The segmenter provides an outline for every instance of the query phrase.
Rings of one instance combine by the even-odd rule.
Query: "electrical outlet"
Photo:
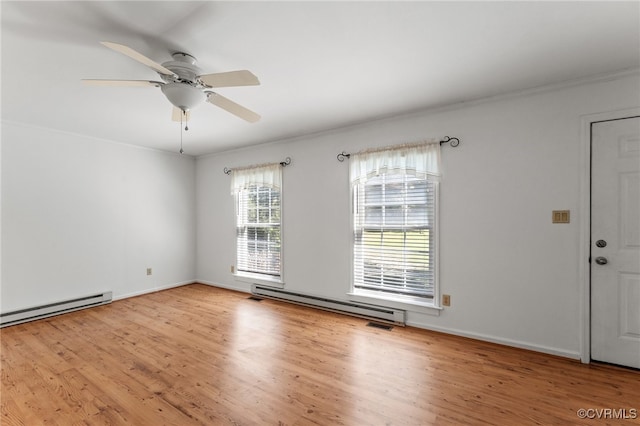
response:
[[[451,302],[451,296],[447,294],[443,294],[442,297],[442,305],[445,306],[450,306]]]
[[[234,273],[235,272],[235,268],[232,264],[230,268],[231,273]]]
[[[146,275],[148,276],[152,275],[152,268],[147,268],[146,271]]]

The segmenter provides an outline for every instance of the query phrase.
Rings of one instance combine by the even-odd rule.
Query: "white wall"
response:
[[[579,262],[581,222],[580,197],[582,172],[581,115],[640,106],[640,77],[636,74],[597,82],[535,92],[373,122],[321,134],[199,158],[196,163],[197,201],[197,278],[202,282],[247,291],[250,285],[235,281],[229,269],[235,261],[234,205],[229,190],[229,177],[223,174],[223,168],[292,158],[292,165],[284,169],[283,216],[284,277],[287,289],[345,300],[350,283],[350,245],[348,164],[336,161],[337,153],[449,135],[462,139],[459,148],[443,147],[444,178],[441,185],[440,214],[441,221],[440,280],[442,292],[452,295],[452,305],[437,317],[409,311],[408,322],[416,326],[442,330],[578,358],[580,353],[581,321]],[[551,210],[571,209],[571,224],[551,224]]]
[[[112,289],[115,299],[193,281],[195,268],[195,162],[193,158],[94,139],[72,134],[2,122],[2,267],[1,310],[5,312]],[[151,276],[146,275],[146,267],[154,268]]]
[[[579,255],[582,224],[580,194],[583,174],[581,124],[582,115],[640,106],[640,77],[636,74],[610,80],[494,100],[437,111],[428,111],[197,159],[43,129],[2,122],[2,267],[1,308],[3,312],[111,289],[117,299],[195,280],[248,292],[250,285],[235,281],[229,269],[235,262],[234,206],[224,168],[292,158],[292,165],[284,169],[283,213],[284,275],[287,289],[344,300],[350,284],[350,246],[348,164],[336,161],[336,154],[432,137],[457,136],[462,142],[458,148],[443,147],[444,178],[441,187],[441,291],[452,295],[452,305],[436,317],[409,311],[408,323],[578,358],[581,332]],[[551,225],[553,209],[571,209],[572,224]],[[153,267],[154,275],[146,277],[146,267]]]

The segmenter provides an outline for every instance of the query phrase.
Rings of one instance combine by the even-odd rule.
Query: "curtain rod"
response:
[[[444,139],[439,141],[440,145],[444,144],[449,143],[451,147],[457,147],[460,143],[460,142],[459,138],[455,137],[444,136],[446,137],[442,138]],[[338,161],[343,162],[346,158],[350,158],[351,154],[343,151],[344,152],[339,153],[337,156]]]
[[[283,167],[287,167],[286,166],[291,164],[291,158],[286,156],[285,160],[278,163],[279,164]],[[238,170],[255,168],[272,164],[275,164],[273,163],[265,163],[267,164],[262,164],[253,166],[237,168]],[[235,169],[229,169],[231,168],[224,167],[223,172],[228,175],[232,174],[230,173]]]

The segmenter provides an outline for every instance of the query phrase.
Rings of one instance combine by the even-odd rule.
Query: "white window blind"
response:
[[[354,255],[354,290],[422,300],[433,298],[436,284],[436,212],[438,181],[440,174],[439,142],[411,146],[404,146],[352,155],[350,160],[353,191]]]
[[[237,217],[236,235],[237,247],[237,272],[247,272],[267,275],[277,277],[281,277],[281,166],[276,164],[232,171],[232,191],[236,195]]]

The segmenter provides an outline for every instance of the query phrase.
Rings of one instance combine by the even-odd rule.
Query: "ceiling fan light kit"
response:
[[[188,111],[197,106],[205,101],[207,96],[203,90],[185,83],[175,82],[168,83],[161,86],[161,90],[168,100],[175,106],[183,111]]]
[[[158,73],[162,81],[144,80],[113,80],[87,79],[83,80],[83,84],[98,86],[118,86],[127,87],[146,86],[159,87],[164,95],[175,108],[172,114],[172,120],[181,122],[189,120],[189,111],[206,101],[252,124],[260,119],[260,115],[214,92],[212,88],[225,87],[250,86],[260,84],[258,78],[248,70],[242,70],[209,74],[202,74],[195,57],[186,53],[178,52],[172,54],[173,60],[160,64],[129,47],[121,44],[110,42],[100,42],[105,46],[115,51],[125,55],[145,65]]]

